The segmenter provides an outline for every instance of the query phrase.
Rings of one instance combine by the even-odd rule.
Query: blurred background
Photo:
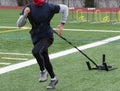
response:
[[[89,7],[103,8],[107,8],[105,7],[110,8],[119,8],[120,6],[120,0],[45,0],[48,2],[56,3],[57,4],[61,4],[59,3],[64,4],[65,4],[69,6],[70,7],[78,8]],[[24,6],[24,5],[32,2],[32,0],[0,0],[0,6]]]

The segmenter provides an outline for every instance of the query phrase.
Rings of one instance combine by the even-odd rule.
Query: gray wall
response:
[[[99,8],[107,8],[105,7],[110,8],[119,8],[120,6],[120,0],[94,0],[95,2],[95,6]],[[69,7],[73,7],[78,8],[79,7],[80,8],[85,6],[85,0],[64,0],[65,4],[69,6]],[[61,3],[62,3],[62,0],[46,0],[53,3],[58,3],[56,4]]]
[[[79,7],[80,8],[85,6],[84,2],[86,1],[84,0],[46,0],[46,1],[54,3],[59,4],[63,3],[67,5],[70,7],[74,7],[78,8]],[[63,2],[63,1],[64,1],[65,2]]]
[[[110,8],[119,8],[120,6],[120,0],[95,0],[95,3],[96,7],[103,8],[107,8],[105,7]]]
[[[0,5],[3,6],[17,6],[17,1],[15,0],[0,0]]]

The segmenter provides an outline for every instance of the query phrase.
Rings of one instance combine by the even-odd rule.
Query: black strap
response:
[[[30,23],[31,23],[33,27],[38,27],[38,28],[44,25],[50,25],[50,21],[53,17],[56,12],[57,14],[60,9],[59,5],[55,5],[53,12],[52,10],[51,13],[47,20],[40,22],[35,22],[35,21],[34,17],[33,17],[31,12],[29,13],[28,17],[30,21]],[[30,12],[31,10],[32,12],[31,5],[33,4],[29,4],[26,6],[30,8]]]

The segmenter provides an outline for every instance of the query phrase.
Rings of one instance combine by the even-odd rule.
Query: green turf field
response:
[[[83,51],[100,65],[102,58],[102,54],[106,54],[106,59],[108,63],[108,64],[112,64],[113,66],[118,67],[118,69],[111,71],[108,72],[104,71],[89,71],[86,66],[85,62],[88,61],[83,55],[78,52],[77,52],[51,60],[57,76],[59,80],[59,82],[56,87],[57,88],[53,91],[119,91],[120,89],[119,85],[120,83],[119,78],[120,76],[119,71],[120,63],[119,59],[120,55],[120,40],[118,40],[107,44],[85,50]],[[29,33],[29,29],[7,28],[8,27],[16,27],[16,22],[18,18],[20,11],[18,10],[0,10],[0,21],[0,27],[3,26],[7,26],[3,28],[0,28],[0,69],[15,64],[27,61],[33,59],[33,57],[31,54],[32,47],[33,47]],[[67,24],[65,25],[65,29],[69,29],[68,30],[64,30],[63,35],[66,38],[70,41],[75,45],[80,46],[95,42],[106,39],[112,37],[120,35],[119,24],[115,25],[111,23],[96,24],[84,23],[79,23],[75,24],[71,23],[71,19],[69,16]],[[7,73],[1,74],[0,75],[0,91],[46,91],[46,87],[49,83],[50,77],[49,77],[48,81],[44,83],[40,83],[38,82],[39,74],[38,65],[36,64],[31,66],[30,66],[12,71]],[[49,52],[50,54],[55,53],[73,48],[73,47],[57,36],[55,34],[55,39],[54,44],[50,47]],[[56,28],[60,21],[59,15],[57,14],[53,19],[51,23],[51,25],[55,28]],[[84,30],[86,31],[77,31],[74,29]],[[26,27],[30,27],[29,23],[27,23]],[[91,31],[93,30],[101,30],[99,31]],[[6,59],[8,58],[16,58],[14,59]],[[110,32],[106,32],[106,30],[108,31]],[[6,63],[6,64],[2,64],[2,63]],[[73,31],[70,30],[73,29]],[[88,31],[85,30],[90,30]]]

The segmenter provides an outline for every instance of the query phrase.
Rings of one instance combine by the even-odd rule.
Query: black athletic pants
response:
[[[33,55],[36,59],[39,65],[41,71],[43,71],[45,68],[47,70],[51,77],[52,78],[54,78],[55,75],[53,69],[52,65],[49,58],[48,52],[48,48],[53,42],[53,38],[42,38],[44,39],[40,39],[37,43],[34,43],[34,47],[32,51]]]

